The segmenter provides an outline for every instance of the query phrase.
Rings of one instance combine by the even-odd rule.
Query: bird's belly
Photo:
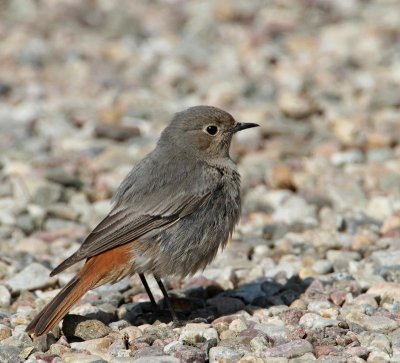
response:
[[[220,246],[225,246],[236,222],[239,214],[239,207],[237,203],[228,204],[229,200],[225,195],[220,198],[213,199],[213,203],[205,204],[192,214],[183,218],[154,237],[154,241],[160,248],[159,259],[154,267],[153,273],[160,276],[171,275],[176,275],[182,277],[193,274],[197,271],[206,267],[214,258],[217,253]]]

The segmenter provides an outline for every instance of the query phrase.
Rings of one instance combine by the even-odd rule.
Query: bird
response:
[[[79,249],[55,268],[49,275],[53,276],[81,261],[86,261],[78,272],[27,326],[26,331],[35,336],[46,334],[61,321],[71,308],[87,291],[107,283],[114,283],[125,277],[138,273],[153,306],[157,306],[146,281],[145,274],[151,274],[155,277],[174,321],[179,321],[161,280],[167,276],[186,277],[206,267],[215,257],[219,249],[225,247],[239,219],[241,207],[240,188],[240,177],[235,164],[230,157],[229,150],[233,136],[239,131],[258,126],[258,124],[237,122],[228,112],[213,106],[198,105],[175,114],[167,127],[163,130],[155,148],[132,168],[115,193],[110,211],[83,241]]]

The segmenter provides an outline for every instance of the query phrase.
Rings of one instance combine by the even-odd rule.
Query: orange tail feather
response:
[[[88,259],[78,274],[70,281],[63,288],[56,296],[53,300],[49,302],[27,327],[26,331],[37,336],[48,333],[68,312],[71,308],[86,292],[95,287],[108,282],[114,282],[124,275],[126,271],[131,268],[130,264],[132,260],[132,253],[129,245],[124,245]]]

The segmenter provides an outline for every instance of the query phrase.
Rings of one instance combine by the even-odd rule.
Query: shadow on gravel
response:
[[[283,305],[289,305],[301,295],[308,287],[311,283],[312,279],[301,280],[299,277],[295,276],[288,280],[284,285],[267,278],[260,278],[252,282],[241,285],[235,289],[229,290],[224,290],[218,285],[214,283],[207,286],[205,279],[200,278],[198,287],[193,281],[190,288],[169,291],[170,296],[178,316],[182,322],[210,322],[222,316],[234,314],[239,311],[244,310],[251,312],[259,308],[268,308],[272,306]],[[152,324],[156,321],[167,322],[171,321],[171,317],[165,305],[163,300],[158,301],[159,311],[153,311],[151,304],[148,302],[125,304],[126,312],[120,318],[126,320],[134,325],[146,323]]]

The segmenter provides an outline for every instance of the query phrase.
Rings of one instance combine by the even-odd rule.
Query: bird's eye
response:
[[[214,125],[210,125],[206,127],[205,130],[208,134],[213,136],[217,134],[218,130],[218,127]]]

